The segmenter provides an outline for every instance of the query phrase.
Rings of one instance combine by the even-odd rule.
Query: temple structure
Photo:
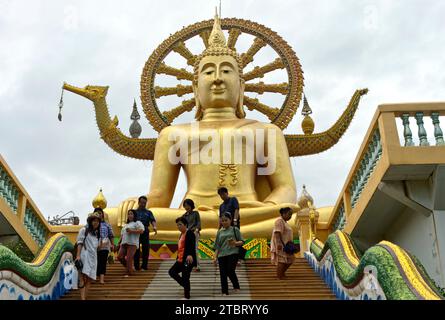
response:
[[[65,83],[62,88],[92,101],[101,139],[117,153],[137,159],[153,161],[151,184],[147,194],[149,208],[156,216],[158,228],[157,235],[152,235],[151,258],[156,259],[176,258],[178,232],[174,219],[184,213],[182,208],[170,208],[180,170],[184,171],[187,178],[187,189],[183,190],[184,198],[193,199],[201,216],[202,230],[199,253],[204,260],[213,256],[213,240],[219,225],[218,210],[221,200],[216,192],[219,187],[225,187],[240,201],[241,233],[248,239],[245,244],[252,265],[269,257],[268,242],[280,208],[291,207],[295,216],[290,222],[301,249],[298,263],[307,265],[306,276],[313,277],[316,271],[331,290],[313,296],[342,299],[444,299],[445,273],[445,196],[445,148],[439,117],[445,115],[445,103],[429,103],[381,105],[377,109],[337,202],[332,207],[316,208],[314,197],[304,188],[298,198],[290,157],[318,154],[334,146],[346,131],[367,89],[356,90],[340,118],[326,132],[314,133],[314,123],[310,116],[312,112],[305,96],[302,109],[302,134],[283,134],[284,130],[295,115],[303,97],[304,82],[302,68],[294,51],[280,36],[268,28],[255,22],[234,18],[221,19],[217,14],[214,19],[195,23],[171,35],[149,57],[143,69],[141,79],[141,101],[146,118],[159,135],[152,138],[140,138],[141,128],[135,102],[132,117],[131,138],[118,129],[118,117],[111,118],[106,103],[108,86],[88,85],[82,88]],[[4,160],[0,156],[0,236],[8,234],[20,239],[35,258],[32,263],[26,263],[6,247],[0,246],[0,299],[58,299],[72,289],[69,282],[73,267],[72,246],[80,226],[51,226]],[[137,207],[137,198],[122,199],[121,203],[109,207],[101,190],[92,204],[105,210],[117,236],[125,223],[128,210]],[[275,60],[246,72],[246,68],[267,45],[278,55]],[[248,96],[248,92],[280,94],[284,99],[282,106],[271,106]],[[167,96],[181,96],[193,93],[193,97],[168,110],[160,111],[157,100]],[[194,72],[168,65],[165,60],[172,52],[181,55]],[[259,81],[264,75],[280,69],[288,79],[283,83],[266,83]],[[160,74],[190,84],[167,87],[156,86],[156,79]],[[239,53],[236,48],[238,38],[243,33],[254,37],[247,52]],[[247,298],[264,297],[267,293],[256,296],[255,284],[260,280],[246,268],[245,277],[252,283]],[[425,117],[431,117],[434,127],[434,145],[430,145],[423,124]],[[187,41],[195,37],[202,38],[203,51],[193,54],[187,46]],[[418,128],[420,146],[414,146],[409,119],[415,118]],[[190,123],[173,123],[182,113],[195,111],[195,121]],[[251,110],[261,112],[271,121],[266,123],[248,117]],[[150,298],[150,282],[145,278],[139,297]],[[403,131],[399,134],[396,118],[403,119]],[[304,298],[303,293],[288,297]],[[404,145],[400,144],[399,136],[404,138]]]

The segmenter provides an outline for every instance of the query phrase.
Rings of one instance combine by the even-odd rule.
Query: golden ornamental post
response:
[[[313,205],[313,199],[311,195],[306,191],[305,185],[303,185],[303,190],[301,195],[298,200],[298,204],[301,209],[297,214],[296,221],[296,226],[299,233],[300,247],[300,256],[303,257],[304,256],[304,252],[309,251],[311,242],[316,236],[316,225],[318,221],[319,214],[318,213]]]

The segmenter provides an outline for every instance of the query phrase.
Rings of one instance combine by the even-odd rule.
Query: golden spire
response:
[[[93,208],[98,208],[105,209],[107,206],[107,201],[102,192],[102,187],[99,192],[95,198],[94,198],[92,202]]]
[[[227,47],[225,37],[221,27],[220,17],[218,15],[217,8],[215,8],[215,15],[213,28],[210,34],[208,42],[210,48],[219,47]]]
[[[307,192],[306,187],[307,186],[303,185],[303,189],[301,195],[298,200],[298,204],[302,209],[304,208],[308,208],[312,205],[314,201],[311,195]]]
[[[240,78],[242,78],[243,68],[242,62],[240,56],[236,52],[236,50],[229,48],[227,45],[225,37],[221,27],[221,21],[216,9],[214,20],[214,24],[211,32],[208,39],[208,45],[200,55],[195,58],[194,63],[194,76],[193,80],[194,84],[197,84],[198,74],[199,65],[202,59],[207,56],[221,56],[226,55],[231,56],[237,61]],[[198,110],[196,119],[200,120],[200,114]]]
[[[312,115],[312,111],[308,103],[306,96],[304,94],[302,114],[304,118],[301,125],[303,131],[305,135],[309,135],[313,133],[315,124],[313,120],[310,116],[311,113]]]

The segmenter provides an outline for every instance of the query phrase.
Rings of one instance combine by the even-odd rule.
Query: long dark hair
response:
[[[136,222],[137,220],[137,211],[133,209],[128,210],[128,213],[133,213],[133,220],[132,222]],[[128,214],[127,215],[127,220],[126,222],[127,224],[131,222],[129,219],[128,218]]]
[[[89,219],[87,220],[87,224],[86,228],[85,237],[90,233],[97,237],[99,240],[100,236],[100,230],[101,224],[102,222],[100,218],[93,218],[93,219]],[[93,228],[92,221],[95,219],[98,219],[99,221],[99,225],[97,229],[96,230]]]

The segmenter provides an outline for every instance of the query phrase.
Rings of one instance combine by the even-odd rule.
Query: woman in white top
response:
[[[101,221],[99,213],[95,212],[90,214],[87,219],[87,225],[80,229],[77,239],[76,266],[81,262],[81,267],[78,272],[81,273],[79,286],[81,299],[85,301],[91,280],[96,280],[97,264],[97,251],[99,243],[99,233],[100,221]]]
[[[127,224],[122,228],[121,233],[121,238],[119,242],[120,246],[118,257],[119,261],[127,268],[127,273],[125,277],[131,275],[134,269],[133,266],[134,257],[136,250],[139,246],[139,235],[144,232],[144,226],[141,221],[136,221],[136,210],[132,209],[128,211],[127,218]]]

